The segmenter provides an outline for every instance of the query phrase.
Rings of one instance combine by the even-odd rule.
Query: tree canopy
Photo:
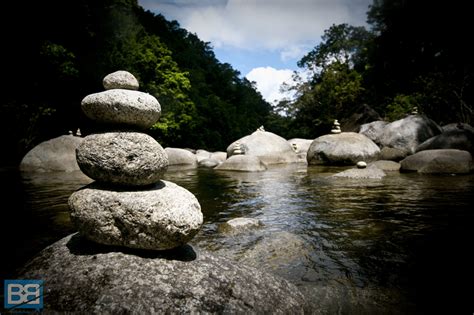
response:
[[[140,83],[140,89],[155,96],[162,106],[162,116],[149,132],[164,146],[170,146],[224,150],[228,144],[263,124],[270,112],[271,107],[256,90],[254,86],[229,65],[217,61],[209,43],[203,42],[195,35],[181,28],[176,21],[168,21],[162,16],[146,11],[138,5],[136,0],[76,0],[66,1],[53,0],[44,2],[33,2],[25,6],[14,2],[9,9],[13,23],[8,26],[12,31],[4,38],[6,51],[5,62],[6,79],[5,93],[0,110],[2,140],[11,154],[2,157],[2,162],[18,163],[26,152],[41,141],[81,128],[82,135],[94,131],[94,125],[80,112],[80,101],[88,94],[103,90],[101,79],[109,73],[119,70],[126,70],[135,75]]]

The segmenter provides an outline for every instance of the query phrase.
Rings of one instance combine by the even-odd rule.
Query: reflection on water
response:
[[[474,175],[456,176],[438,176],[393,173],[380,180],[355,180],[329,177],[343,168],[293,166],[273,167],[266,172],[248,173],[219,171],[206,169],[170,170],[165,175],[166,180],[173,181],[194,193],[200,201],[206,223],[191,244],[197,249],[211,250],[237,262],[251,265],[279,275],[298,285],[312,303],[311,313],[377,314],[384,313],[396,314],[450,311],[462,308],[471,314],[473,310],[473,265],[470,256],[472,249],[474,215],[471,209],[474,189]],[[16,257],[11,264],[19,264],[46,245],[73,231],[67,212],[67,199],[74,190],[88,183],[89,179],[72,174],[49,175],[20,178],[16,172],[2,172],[13,185],[7,199],[14,200],[15,209],[3,212],[4,235],[23,225],[29,229],[16,241],[7,242],[6,246]],[[261,228],[236,235],[218,233],[218,225],[232,218],[243,216],[257,218],[265,225]],[[11,273],[13,265],[4,274]]]

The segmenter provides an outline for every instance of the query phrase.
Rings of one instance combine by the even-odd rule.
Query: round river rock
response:
[[[166,152],[159,143],[150,136],[146,134],[137,132],[107,132],[87,136],[78,147],[76,151],[77,162],[81,170],[88,176],[98,181],[121,185],[143,186],[155,183],[161,179],[168,166],[168,158]]]
[[[203,223],[203,215],[198,201],[192,193],[182,187],[167,181],[160,181],[156,185],[140,190],[109,190],[106,185],[101,185],[97,183],[93,183],[73,193],[69,199],[69,206],[71,213],[71,219],[81,235],[88,239],[101,244],[122,246],[133,248],[160,250],[173,248],[185,244],[193,238]]]

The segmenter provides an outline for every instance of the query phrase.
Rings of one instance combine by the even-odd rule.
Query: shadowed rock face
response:
[[[467,129],[449,129],[441,134],[431,138],[422,143],[416,148],[416,152],[425,150],[442,149],[455,149],[469,151],[472,155],[474,152],[474,131]]]
[[[230,263],[225,259],[206,253],[197,253],[188,245],[169,251],[144,251],[102,246],[89,242],[75,234],[64,238],[45,249],[29,262],[19,274],[21,278],[43,279],[45,284],[44,311],[49,312],[72,312],[106,314],[134,313],[139,314],[208,312],[213,313],[271,313],[302,314],[305,306],[304,298],[295,286],[282,279],[241,264],[237,265]]]

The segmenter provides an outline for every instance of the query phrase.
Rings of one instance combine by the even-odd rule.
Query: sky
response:
[[[197,35],[202,40],[210,43],[218,60],[229,64],[249,80],[256,82],[256,87],[265,99],[271,103],[292,95],[282,93],[279,88],[283,82],[291,84],[291,76],[294,71],[298,71],[297,62],[320,42],[325,30],[333,24],[347,23],[354,26],[366,26],[366,13],[373,0],[137,0],[144,9],[164,16],[169,20],[177,20],[181,27]]]

